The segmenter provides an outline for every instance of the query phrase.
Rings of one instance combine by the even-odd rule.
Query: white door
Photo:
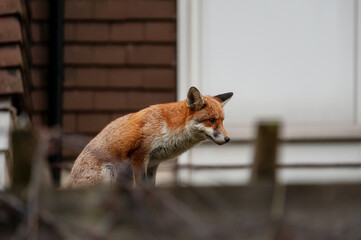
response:
[[[232,141],[228,145],[216,146],[210,143],[202,144],[180,157],[179,164],[216,165],[250,163],[253,157],[252,144],[242,144],[242,141],[251,139],[254,135],[253,128],[257,121],[265,119],[275,119],[283,122],[282,138],[290,140],[294,140],[299,143],[282,144],[278,160],[282,163],[361,163],[361,143],[352,140],[361,136],[361,1],[355,0],[178,0],[178,99],[183,100],[189,87],[193,85],[197,86],[203,94],[218,94],[223,92],[234,91],[234,96],[225,108],[226,117],[225,126],[231,136]],[[361,181],[361,169],[354,169],[291,169],[279,171],[279,179],[284,182],[347,181]],[[181,182],[191,184],[246,183],[249,177],[249,170],[241,169],[235,170],[182,170],[178,177]],[[315,139],[332,141],[313,143]]]

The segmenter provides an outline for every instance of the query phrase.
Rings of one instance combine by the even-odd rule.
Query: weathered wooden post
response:
[[[32,130],[28,129],[14,129],[12,133],[13,158],[12,175],[11,186],[17,188],[22,188],[27,187],[30,181],[33,161],[33,158],[35,151],[37,143],[37,138]]]
[[[280,228],[280,223],[282,218],[285,198],[285,188],[282,186],[277,184],[276,179],[277,152],[279,140],[279,132],[280,124],[277,122],[260,122],[258,125],[258,129],[252,173],[251,180],[251,184],[265,184],[272,188],[272,193],[270,205],[270,214],[269,223],[263,239],[276,239]]]
[[[27,200],[26,209],[26,218],[18,227],[16,238],[23,239],[37,239],[39,232],[39,215],[41,191],[46,187],[50,187],[51,185],[49,170],[46,165],[46,158],[48,153],[50,140],[52,133],[48,130],[39,130],[36,135],[30,127],[24,128],[17,127],[12,131],[12,143],[14,147],[14,160],[12,177],[12,189],[22,194],[27,192],[26,196]]]
[[[277,154],[279,126],[279,122],[260,122],[258,125],[258,130],[256,142],[255,152],[253,165],[251,179],[251,183],[258,183],[263,182],[276,183],[276,170]]]

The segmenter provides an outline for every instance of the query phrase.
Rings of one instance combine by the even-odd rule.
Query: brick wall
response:
[[[27,75],[28,65],[28,58],[29,56],[26,51],[28,44],[28,33],[25,31],[27,23],[27,13],[22,1],[20,0],[1,0],[0,3],[0,96],[4,95],[13,99],[19,99],[21,106],[18,110],[23,110],[32,108],[28,98],[29,93],[28,90],[28,83],[29,79]]]
[[[65,4],[64,55],[65,73],[63,103],[64,115],[63,119],[64,131],[74,133],[85,134],[93,136],[112,120],[127,113],[139,110],[152,104],[175,101],[176,95],[176,0],[64,0]],[[32,0],[29,2],[31,13],[32,93],[32,98],[34,106],[33,121],[37,124],[46,123],[47,97],[46,87],[47,75],[48,4],[46,0]],[[65,158],[73,159],[78,152],[64,150]]]

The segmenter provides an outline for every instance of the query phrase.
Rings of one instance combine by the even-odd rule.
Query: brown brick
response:
[[[32,42],[38,43],[41,42],[46,42],[48,39],[48,24],[44,23],[32,23],[31,26],[31,34]]]
[[[46,68],[32,68],[31,71],[31,75],[32,87],[42,87],[46,86],[48,76]]]
[[[175,101],[175,96],[176,95],[171,92],[129,92],[128,105],[129,109],[142,109],[147,107],[151,105],[162,103],[166,103]]]
[[[22,59],[20,47],[17,45],[14,45],[10,46],[0,47],[0,67],[8,67],[21,66],[22,64]]]
[[[94,48],[94,57],[97,61],[98,62],[105,64],[121,64],[125,63],[126,58],[126,54],[125,49],[123,46],[101,46],[103,47],[98,47]]]
[[[7,69],[1,70],[0,68],[0,83],[1,81],[0,88],[0,94],[8,94],[19,93],[23,93],[22,75],[19,69],[13,70],[5,70]]]
[[[176,77],[175,69],[145,69],[143,86],[147,88],[158,88],[171,89],[175,89],[176,87],[176,82],[175,75]]]
[[[33,106],[33,110],[37,112],[42,111],[46,111],[48,108],[48,102],[47,93],[44,91],[46,90],[33,90],[31,93],[32,100]]]
[[[65,70],[64,86],[71,87],[77,86],[78,87],[103,87],[107,86],[107,82],[108,74],[109,72],[107,68],[74,68],[67,67]]]
[[[146,23],[145,26],[145,40],[148,41],[154,41],[171,42],[175,42],[176,38],[176,24],[174,23]]]
[[[65,67],[65,73],[64,86],[69,88],[74,87],[101,87],[106,88],[106,87],[129,88],[165,89],[175,89],[175,69],[160,69],[124,68],[120,69],[116,68],[80,67],[82,68],[74,67]]]
[[[22,38],[21,31],[20,23],[18,19],[15,17],[2,17],[4,18],[0,18],[0,43],[15,42],[21,42]]]
[[[127,1],[127,17],[130,18],[134,18],[159,19],[174,19],[176,15],[176,1],[170,1],[148,0],[143,0],[141,1]]]
[[[65,91],[63,95],[63,108],[66,110],[88,110],[93,108],[93,92],[91,91]]]
[[[65,36],[65,41],[71,41],[92,42],[100,42],[107,41],[109,38],[109,24],[101,23],[66,23],[64,32]]]
[[[176,101],[176,97],[175,92],[171,91],[172,92],[158,92],[160,93],[155,92],[151,92],[147,93],[147,97],[151,103],[151,104],[166,103],[172,102]]]
[[[21,11],[21,7],[20,0],[1,0],[0,3],[0,15],[11,14],[16,13],[20,13]]]
[[[109,71],[108,86],[113,87],[126,87],[124,88],[131,87],[142,87],[143,83],[143,69],[111,69]]]
[[[76,130],[76,118],[75,114],[64,114],[63,117],[63,130],[69,132],[75,132]]]
[[[110,40],[113,41],[144,41],[144,30],[143,23],[114,23],[116,24],[111,24],[110,29]]]
[[[128,104],[128,109],[130,109],[139,110],[147,107],[153,103],[154,105],[154,102],[149,102],[149,98],[145,95],[148,94],[144,92],[140,92],[132,91],[134,92],[130,92],[129,91],[127,100]]]
[[[133,46],[135,45],[128,47],[127,49],[129,53],[129,63],[132,64],[139,64],[160,65],[167,65],[171,66],[175,64],[175,47],[171,46]]]
[[[64,77],[63,86],[66,87],[72,87],[76,86],[77,76],[77,68],[67,67],[65,67],[64,72]]]
[[[141,109],[153,104],[170,102],[175,100],[175,94],[171,92],[150,92],[128,91],[113,91],[109,92],[95,92],[95,108],[98,110],[112,110],[133,111]]]
[[[31,47],[31,54],[32,64],[39,66],[46,65],[48,62],[48,50],[46,45],[36,45]]]
[[[97,133],[101,131],[110,121],[110,116],[107,114],[79,114],[78,116],[78,120],[77,124],[78,128],[78,131],[84,133]]]
[[[93,2],[95,1],[89,0],[66,0],[65,3],[64,9],[65,19],[90,19],[92,18],[92,14],[95,9],[93,9]],[[98,1],[101,2],[103,1]]]
[[[134,1],[130,0],[126,1],[108,0],[101,1],[95,1],[95,6],[94,17],[97,19],[112,19],[110,20],[118,19],[174,19],[176,15],[176,1],[170,1],[148,0],[140,0]]]
[[[118,42],[132,41],[136,42],[143,41],[168,42],[175,42],[176,32],[175,27],[175,23],[145,23],[147,24],[139,23],[114,23],[110,24],[106,23],[65,23],[65,41],[97,42],[103,42],[107,41]]]
[[[127,17],[126,12],[127,3],[126,1],[108,0],[104,0],[100,1],[95,1],[95,5],[94,7],[96,10],[93,15],[95,19],[107,19],[111,20],[120,19],[124,19]]]
[[[88,46],[90,45],[84,46],[72,45],[70,46],[65,46],[65,56],[64,56],[66,64],[90,64],[109,65],[124,64],[126,55],[125,54],[125,48],[122,46]]]
[[[121,68],[123,69],[115,68],[81,67],[65,67],[65,73],[64,86],[69,88],[76,87],[82,87],[86,88],[91,87],[99,87],[104,88],[108,87],[113,88],[113,87],[122,88],[135,88],[158,89],[175,89],[175,69],[159,69],[145,68],[147,69],[139,68]]]
[[[120,113],[115,113],[111,114],[110,119],[110,121],[113,121],[117,119],[126,115],[127,113],[122,112]]]
[[[130,109],[128,105],[128,98],[129,92],[111,91],[112,92],[104,91],[98,91],[96,92],[95,93],[95,101],[94,106],[96,110],[119,110]]]
[[[94,57],[93,48],[92,46],[83,46],[73,45],[71,46],[65,46],[64,51],[64,62],[67,63],[79,63],[77,64],[86,63],[94,63],[95,59],[92,57]]]
[[[49,15],[49,8],[48,1],[44,0],[33,0],[31,1],[30,2],[30,6],[31,18],[34,20],[40,20],[47,19]]]
[[[64,26],[64,38],[65,42],[70,41],[77,41],[75,40],[77,35],[76,30],[77,24],[75,23],[65,23]]]

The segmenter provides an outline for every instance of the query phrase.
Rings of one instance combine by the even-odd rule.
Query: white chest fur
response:
[[[176,132],[172,132],[168,130],[165,124],[162,130],[162,136],[158,138],[153,141],[152,148],[149,158],[150,162],[158,162],[177,157],[178,156],[204,139],[201,135],[190,126],[187,126],[183,129]]]

